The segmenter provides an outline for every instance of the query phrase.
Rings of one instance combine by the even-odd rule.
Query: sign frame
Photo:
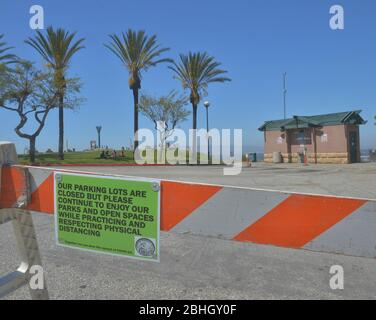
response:
[[[115,175],[91,173],[81,172],[82,173],[63,171],[54,171],[53,176],[54,184],[53,182],[54,192],[53,190],[54,198],[54,220],[55,242],[57,246],[61,247],[70,248],[72,249],[95,254],[101,254],[125,258],[134,260],[152,262],[156,263],[160,263],[160,239],[161,217],[161,196],[162,188],[160,179],[123,176],[119,175]],[[157,259],[151,259],[146,257],[142,257],[135,254],[133,256],[129,255],[125,255],[98,250],[80,247],[71,245],[63,244],[59,242],[58,233],[58,222],[57,199],[56,189],[57,185],[57,176],[65,176],[63,175],[82,177],[89,177],[103,179],[108,179],[124,181],[145,182],[153,183],[158,185],[159,190],[158,191],[157,217],[156,215],[157,223],[157,236],[155,240],[157,248]]]

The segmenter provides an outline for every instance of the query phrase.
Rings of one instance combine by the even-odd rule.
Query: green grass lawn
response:
[[[132,151],[125,151],[125,157],[121,157],[121,151],[117,151],[117,158],[112,160],[112,150],[109,150],[110,155],[110,159],[101,159],[100,157],[101,151],[97,151],[75,152],[64,153],[64,160],[62,161],[58,159],[58,153],[42,153],[36,155],[36,162],[33,164],[43,166],[43,165],[76,164],[135,164],[133,153]],[[30,165],[29,156],[27,155],[18,155],[20,164],[25,165]],[[154,155],[155,163],[157,163],[158,156],[156,151],[154,151]],[[185,155],[188,163],[189,153],[184,150]],[[198,163],[200,163],[201,154],[198,154]],[[177,157],[177,152],[175,154]]]
[[[65,153],[64,156],[65,159],[62,161],[58,159],[58,153],[48,153],[40,154],[36,155],[36,164],[40,165],[57,164],[134,164],[133,152],[129,151],[125,151],[125,157],[117,156],[116,160],[111,158],[109,159],[101,159],[100,157],[101,151],[89,151],[85,152],[73,152]],[[19,159],[20,163],[26,165],[30,164],[28,155],[19,155]],[[118,155],[121,155],[121,152],[117,152]],[[111,156],[111,150],[110,153]]]

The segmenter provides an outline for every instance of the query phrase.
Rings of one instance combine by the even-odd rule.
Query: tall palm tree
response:
[[[73,42],[77,32],[71,33],[61,28],[55,30],[51,27],[48,27],[46,37],[39,30],[34,38],[29,38],[25,42],[33,47],[42,57],[46,62],[48,66],[54,70],[54,77],[55,85],[58,91],[59,103],[59,159],[64,160],[64,103],[66,83],[65,81],[70,62],[75,53],[84,48],[82,44],[84,40],[83,38]]]
[[[193,125],[192,129],[194,130],[193,143],[193,159],[195,162],[197,153],[196,147],[197,113],[197,109],[203,95],[206,95],[209,84],[214,82],[223,83],[232,79],[224,76],[227,72],[227,71],[220,69],[221,63],[217,62],[214,57],[210,56],[205,52],[200,52],[194,53],[190,52],[188,55],[180,54],[180,60],[178,63],[174,61],[169,67],[175,74],[176,78],[180,80],[184,89],[190,90],[190,100],[193,110]]]
[[[136,150],[138,146],[138,139],[137,135],[138,129],[139,99],[139,91],[141,88],[142,72],[146,71],[151,67],[153,67],[160,63],[167,62],[171,62],[171,59],[159,59],[161,54],[171,49],[168,48],[161,48],[160,44],[158,44],[156,34],[150,37],[146,35],[145,31],[135,31],[129,28],[126,33],[122,33],[119,37],[115,34],[110,35],[111,43],[104,45],[119,58],[124,66],[128,70],[129,76],[129,88],[133,91],[134,105],[134,150]]]
[[[0,65],[3,65],[8,64],[15,61],[16,60],[16,56],[12,54],[6,52],[13,48],[11,47],[6,47],[7,44],[4,42],[2,42],[2,40],[4,36],[3,34],[0,34]]]

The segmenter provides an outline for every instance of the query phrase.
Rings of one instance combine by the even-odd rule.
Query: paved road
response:
[[[147,263],[115,257],[84,252],[56,246],[54,238],[53,217],[35,213],[34,220],[36,227],[51,299],[376,299],[376,260],[257,245],[193,236],[161,233],[161,263]],[[18,262],[10,223],[0,227],[0,274],[15,268]],[[341,291],[332,291],[329,287],[329,270],[332,265],[340,265],[344,267],[345,275],[345,289]],[[7,297],[9,299],[29,299],[28,288],[23,288]]]
[[[191,166],[157,167],[86,167],[68,168],[84,171],[156,178],[184,181],[257,188],[308,193],[324,194],[331,195],[376,199],[376,163],[366,163],[347,165],[311,165],[306,167],[296,164],[290,164],[272,165],[261,163],[257,163],[251,168],[244,168],[241,174],[237,176],[223,176],[223,167],[219,166]]]

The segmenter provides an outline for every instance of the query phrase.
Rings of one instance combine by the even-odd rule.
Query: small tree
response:
[[[162,162],[162,158],[165,154],[166,148],[166,141],[171,136],[178,125],[187,119],[190,114],[190,112],[184,108],[188,104],[188,99],[181,95],[179,96],[176,91],[171,91],[168,95],[159,97],[154,97],[147,95],[142,95],[140,101],[140,109],[141,113],[154,123],[155,128],[158,132],[161,144],[161,149],[159,155],[159,162]]]
[[[31,163],[35,163],[36,144],[36,140],[44,128],[48,115],[52,109],[58,107],[59,99],[59,90],[55,85],[54,76],[52,72],[43,72],[35,69],[31,62],[26,61],[18,62],[14,69],[2,74],[3,82],[6,83],[0,95],[0,107],[18,114],[19,122],[15,129],[16,134],[22,138],[29,140],[29,154]],[[66,89],[66,106],[72,108],[78,105],[83,100],[75,95],[80,92],[81,85],[77,79],[68,79]],[[35,119],[34,130],[32,133],[23,132],[25,127],[31,117]]]

